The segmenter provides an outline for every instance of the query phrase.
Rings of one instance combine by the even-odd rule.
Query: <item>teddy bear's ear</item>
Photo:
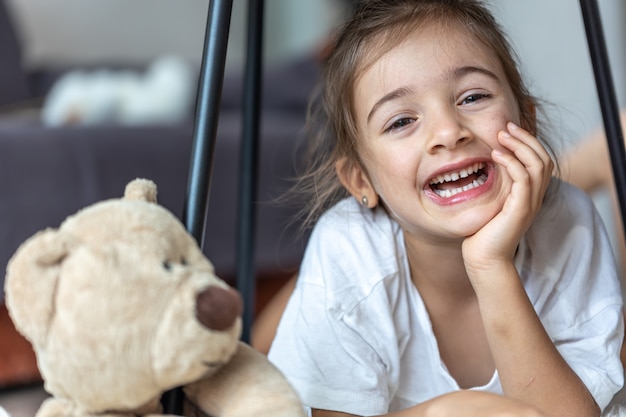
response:
[[[150,202],[155,203],[157,202],[157,189],[156,185],[153,181],[146,179],[138,178],[128,183],[125,189],[124,196],[124,200],[137,200]]]
[[[55,311],[54,301],[61,265],[72,246],[71,240],[62,233],[54,229],[47,229],[37,233],[23,243],[8,262],[5,284],[6,304],[12,319],[17,329],[34,344],[45,343],[46,333]]]

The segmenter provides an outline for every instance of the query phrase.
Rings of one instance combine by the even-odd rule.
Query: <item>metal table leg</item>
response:
[[[197,96],[194,133],[186,198],[182,220],[190,233],[202,247],[203,242],[212,172],[212,166],[217,130],[228,39],[232,9],[232,0],[211,0],[209,4],[200,79]],[[182,389],[178,387],[164,393],[161,400],[165,414],[182,415],[184,396]]]
[[[596,0],[580,0],[581,10],[583,17],[589,49],[594,71],[594,75],[603,118],[604,127],[609,150],[617,194],[620,208],[621,218],[626,220],[626,172],[624,168],[626,157],[623,134],[611,71],[608,58],[601,19],[597,2]],[[626,225],[624,232],[626,233]]]

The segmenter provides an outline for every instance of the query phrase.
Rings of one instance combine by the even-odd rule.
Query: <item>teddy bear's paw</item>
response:
[[[173,415],[167,414],[169,415],[157,414],[149,414],[142,417],[182,417],[177,415]]]
[[[65,399],[61,399],[53,397],[44,400],[35,417],[92,417],[92,415],[83,410],[79,409],[75,404]]]
[[[35,417],[79,417],[75,412],[75,407],[70,403],[68,401],[54,398],[48,398],[43,402],[38,411]]]
[[[189,401],[206,414],[215,417],[305,417],[305,412],[297,394],[279,370],[268,361],[267,357],[241,341],[235,356],[216,373],[210,377],[202,379],[184,387],[184,391]]]
[[[88,412],[67,400],[52,397],[45,400],[42,404],[35,417],[136,417],[139,415],[134,412],[103,412],[94,413]],[[177,416],[168,416],[152,414],[150,416],[159,417],[179,417]]]

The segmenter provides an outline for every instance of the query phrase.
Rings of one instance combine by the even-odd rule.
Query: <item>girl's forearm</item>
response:
[[[475,288],[478,297],[481,314],[488,340],[505,395],[535,406],[550,416],[587,417],[600,415],[600,411],[586,387],[561,356],[545,330],[528,297],[513,263],[508,263],[488,271],[483,272]]]
[[[498,417],[504,415],[514,417],[547,417],[542,412],[531,406],[516,400],[492,393],[478,391],[462,390],[439,396],[407,409],[378,416],[379,417],[458,417],[461,409],[463,417]],[[313,410],[312,417],[358,417],[358,416],[335,411]]]
[[[527,417],[547,417],[536,408],[517,400],[491,393],[471,390],[462,390],[439,396],[416,406],[402,411],[386,414],[387,417],[458,417],[461,409],[463,417],[496,417],[506,415],[506,416]]]

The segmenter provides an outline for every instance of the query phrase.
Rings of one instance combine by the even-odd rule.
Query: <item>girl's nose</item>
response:
[[[466,128],[455,109],[448,108],[435,112],[430,122],[431,128],[429,146],[428,148],[430,152],[437,152],[443,150],[453,150],[458,146],[471,140],[471,136],[470,131]]]

